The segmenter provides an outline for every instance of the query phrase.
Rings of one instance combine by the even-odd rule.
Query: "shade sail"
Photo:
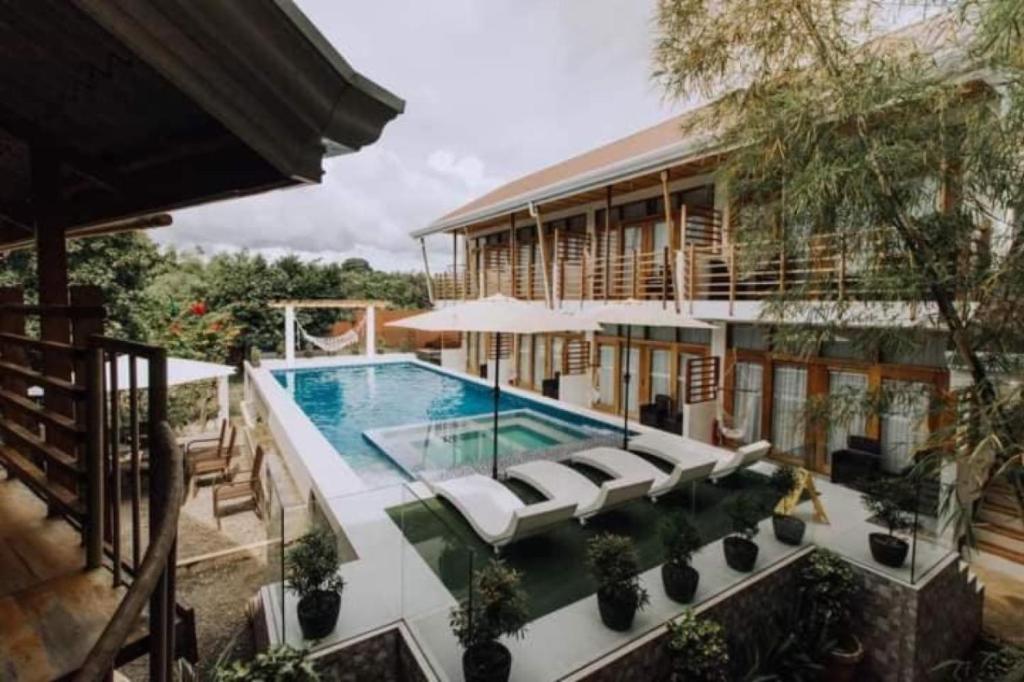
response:
[[[713,325],[677,312],[671,308],[667,309],[661,308],[650,302],[631,299],[618,302],[611,302],[579,314],[594,322],[604,324],[614,324],[636,326],[651,326],[702,329],[714,329]]]
[[[167,378],[169,386],[173,386],[231,376],[236,372],[234,367],[215,363],[173,357],[167,359]],[[118,388],[123,389],[129,388],[129,357],[121,355],[117,359]],[[143,358],[136,358],[137,388],[143,389],[148,387],[148,361]]]
[[[388,326],[434,332],[451,331],[489,333],[528,334],[573,331],[599,331],[600,324],[583,316],[552,310],[539,304],[518,300],[499,294],[485,298],[464,302],[422,314],[390,322]]]

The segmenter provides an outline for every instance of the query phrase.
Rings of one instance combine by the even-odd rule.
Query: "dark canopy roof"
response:
[[[0,247],[31,235],[42,210],[49,211],[45,224],[78,229],[117,220],[298,183],[320,181],[323,157],[356,150],[377,140],[384,126],[405,108],[403,101],[355,72],[289,0],[247,0],[238,3],[201,0],[36,0],[0,4]]]

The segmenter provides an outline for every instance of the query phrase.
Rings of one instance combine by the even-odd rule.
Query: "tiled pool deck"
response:
[[[342,533],[357,558],[341,568],[347,582],[338,626],[330,636],[316,644],[316,648],[329,647],[390,624],[405,622],[439,679],[461,680],[461,652],[448,627],[448,615],[455,599],[386,510],[429,498],[430,493],[423,484],[413,483],[369,489],[318,432],[269,373],[282,365],[265,361],[262,368],[246,370],[251,389],[268,409],[268,423],[290,468],[304,467],[292,477],[315,496],[328,521]],[[623,634],[606,629],[598,618],[595,596],[588,596],[531,622],[524,639],[507,642],[513,653],[512,679],[523,682],[568,677],[594,660],[630,646],[662,626],[666,620],[681,613],[684,607],[668,599],[663,590],[658,568],[645,571],[640,578],[652,597],[650,606],[639,614],[631,631]],[[814,523],[810,502],[799,505],[795,514],[809,522],[804,547],[793,547],[776,542],[767,519],[756,539],[761,551],[754,574],[739,574],[725,565],[719,540],[703,547],[693,562],[702,575],[695,606],[769,572],[815,545],[829,548],[870,571],[910,585],[910,562],[902,569],[889,569],[872,562],[866,536],[879,528],[868,521],[857,492],[820,479],[816,481],[831,524]],[[294,598],[282,594],[279,584],[264,588],[268,627],[272,640],[303,644],[295,617]],[[945,547],[920,539],[916,550],[915,585],[925,584],[933,570],[952,555]],[[754,469],[768,475],[775,467],[763,462]],[[410,361],[408,355],[383,357],[381,361]],[[607,421],[605,416],[581,409],[579,413]],[[318,359],[302,365],[325,366],[324,359]],[[341,357],[332,365],[355,361]]]

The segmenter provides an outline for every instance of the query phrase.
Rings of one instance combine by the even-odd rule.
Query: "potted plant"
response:
[[[867,484],[862,498],[864,505],[874,517],[883,522],[888,529],[888,533],[869,533],[869,541],[871,553],[874,559],[881,564],[895,568],[901,567],[905,561],[909,548],[909,543],[895,535],[896,531],[913,528],[912,514],[906,510],[914,508],[914,483],[906,477],[886,477],[874,480]]]
[[[469,597],[451,612],[450,623],[452,630],[464,651],[462,661],[465,682],[503,682],[509,679],[511,668],[511,655],[508,649],[497,640],[504,636],[521,637],[528,618],[525,593],[520,589],[520,574],[497,560],[493,560],[474,575],[474,586]]]
[[[341,595],[345,582],[339,573],[340,563],[335,537],[328,529],[321,529],[309,533],[298,540],[297,544],[288,551],[286,558],[286,585],[299,596],[297,613],[304,639],[319,639],[330,633],[335,627],[340,609]]]
[[[857,667],[864,656],[862,644],[852,631],[851,625],[854,606],[861,592],[861,583],[851,567],[837,555],[827,550],[816,549],[798,575],[798,587],[802,608],[802,616],[799,621],[804,633],[803,640],[809,641],[813,639],[823,642],[826,654],[824,679],[839,682],[856,679]]]
[[[759,550],[758,545],[752,540],[759,531],[759,523],[761,516],[760,509],[753,499],[749,494],[742,494],[733,498],[727,503],[726,511],[731,520],[733,532],[723,540],[723,545],[726,562],[733,569],[742,572],[748,572],[752,571],[756,562]]]
[[[790,495],[800,482],[795,468],[789,465],[779,465],[773,473],[770,480],[771,485],[778,495],[778,502],[772,516],[772,521],[775,537],[781,542],[791,545],[801,545],[806,529],[806,524],[803,520],[781,511],[783,500]]]
[[[284,644],[258,654],[250,661],[218,665],[213,678],[218,682],[250,682],[254,680],[263,680],[279,682],[319,682],[320,676],[308,658],[308,651],[304,649],[294,649]]]
[[[605,533],[588,540],[586,554],[587,563],[591,568],[598,585],[597,596],[600,615],[604,624],[611,629],[618,631],[627,631],[631,626],[636,612],[644,607],[649,601],[648,593],[639,583],[639,560],[633,541],[628,537]]]
[[[727,682],[729,671],[729,658],[723,627],[715,621],[697,618],[690,609],[686,609],[678,620],[667,622],[668,636],[667,644],[671,662],[671,682]]]
[[[680,603],[689,603],[694,597],[699,581],[699,572],[690,564],[693,553],[703,544],[699,533],[681,512],[670,516],[661,525],[661,536],[666,552],[666,562],[662,565],[661,572],[665,592],[673,600]]]

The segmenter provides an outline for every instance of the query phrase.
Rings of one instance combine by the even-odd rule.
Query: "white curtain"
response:
[[[640,350],[631,346],[628,359],[628,371],[630,375],[630,381],[628,391],[628,409],[630,413],[635,413],[638,409],[638,404],[639,364]],[[623,357],[625,354],[625,346],[622,346],[623,352]]]
[[[805,432],[804,408],[806,403],[807,373],[806,368],[789,366],[776,366],[773,375],[773,395],[772,438],[775,451],[793,457],[804,458]]]
[[[615,384],[616,380],[615,367],[615,346],[606,344],[599,345],[599,363],[598,380],[599,400],[600,404],[609,407],[614,406]]]
[[[531,367],[530,363],[532,340],[531,336],[527,335],[520,335],[518,347],[518,367],[517,376],[521,384],[525,385],[529,380],[531,376]]]
[[[831,454],[846,447],[848,435],[865,435],[867,418],[864,402],[868,389],[868,376],[860,373],[839,371],[829,371],[829,394],[832,410],[828,433],[828,458],[831,463]]]
[[[543,380],[546,378],[546,337],[542,335],[534,335],[533,388],[538,391],[541,390]]]
[[[650,401],[654,403],[654,397],[660,394],[670,395],[671,385],[670,360],[671,358],[669,350],[652,349],[651,354],[650,379],[651,392]]]
[[[734,366],[734,411],[733,415],[736,427],[744,429],[744,442],[749,443],[761,439],[761,417],[763,382],[763,367],[759,363],[743,362],[737,362]]]
[[[563,341],[562,337],[552,337],[552,378],[555,373],[564,373],[564,369],[562,365],[563,353]]]
[[[926,442],[929,435],[928,419],[930,386],[926,383],[891,380],[884,380],[883,389],[888,401],[886,408],[881,417],[881,435],[883,458],[883,468],[890,473],[896,473],[913,463],[916,450]]]

